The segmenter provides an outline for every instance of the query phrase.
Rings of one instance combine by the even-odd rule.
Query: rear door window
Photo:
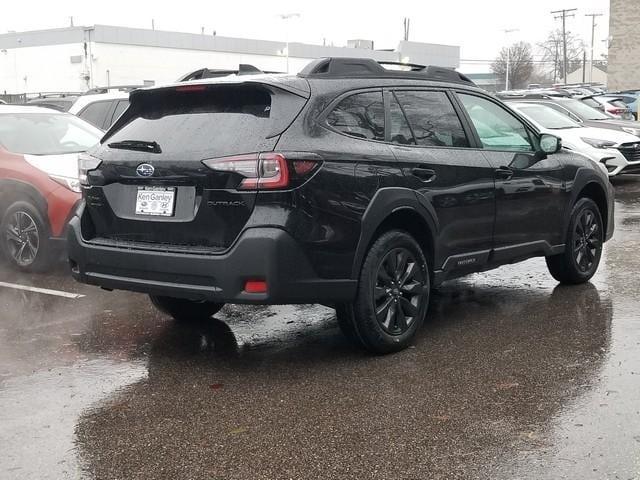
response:
[[[119,118],[129,105],[129,100],[119,100],[116,105],[112,116],[111,117],[110,122],[104,127],[108,128]]]
[[[364,92],[351,95],[342,100],[331,112],[327,118],[327,123],[336,130],[347,135],[358,138],[373,140],[384,141],[385,137],[384,108],[382,91]]]
[[[447,147],[469,147],[469,143],[465,134],[462,124],[445,92],[433,91],[396,91],[394,93],[406,116],[414,136],[417,145]]]
[[[390,139],[392,143],[404,145],[416,145],[415,138],[403,111],[394,95],[392,93],[390,103]]]
[[[110,111],[113,105],[113,101],[109,100],[105,100],[92,103],[85,107],[78,115],[79,117],[97,127],[103,129],[107,115]]]

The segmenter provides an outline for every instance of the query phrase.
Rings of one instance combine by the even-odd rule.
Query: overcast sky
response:
[[[310,43],[344,45],[349,38],[373,39],[375,48],[394,48],[403,35],[402,18],[411,18],[410,40],[461,46],[462,71],[486,71],[486,65],[469,61],[493,59],[507,41],[504,29],[520,29],[509,35],[509,41],[525,40],[534,44],[545,39],[549,31],[562,25],[550,12],[564,8],[578,8],[575,17],[567,19],[567,28],[590,44],[591,20],[585,13],[602,13],[606,15],[597,19],[596,40],[596,58],[605,51],[605,40],[608,35],[609,0],[439,0],[368,2],[357,0],[346,1],[324,0],[309,2],[285,0],[247,1],[239,0],[231,1],[153,2],[112,0],[104,1],[62,1],[40,0],[16,1],[6,0],[0,14],[0,32],[32,30],[68,26],[72,15],[75,25],[105,24],[143,28],[150,28],[153,18],[157,29],[200,33],[202,26],[209,35],[214,29],[218,35],[275,40],[285,40],[288,31],[289,40]],[[286,29],[278,13],[300,13],[300,18],[290,20]]]

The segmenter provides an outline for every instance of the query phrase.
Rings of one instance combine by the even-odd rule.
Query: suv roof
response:
[[[122,91],[118,90],[113,92],[85,94],[77,98],[69,110],[70,113],[77,114],[88,105],[100,101],[120,99],[128,99],[130,91]]]
[[[316,60],[307,65],[298,75],[304,78],[369,78],[412,79],[459,83],[476,86],[469,78],[453,69],[442,67],[395,62],[379,62],[375,60],[366,58],[354,58],[330,57]],[[388,69],[385,65],[405,68]]]
[[[372,59],[364,58],[328,57],[313,61],[297,74],[264,73],[256,70],[243,74],[236,74],[236,71],[223,75],[177,82],[163,85],[140,88],[131,92],[131,99],[165,90],[191,88],[195,88],[199,85],[228,84],[246,84],[257,83],[273,86],[308,98],[310,94],[310,84],[324,80],[341,79],[340,89],[347,90],[354,88],[372,86],[372,80],[377,80],[374,85],[378,87],[407,86],[416,85],[416,81],[435,83],[438,87],[453,84],[484,92],[466,76],[450,68],[393,62],[378,62]],[[384,64],[405,69],[384,68]]]

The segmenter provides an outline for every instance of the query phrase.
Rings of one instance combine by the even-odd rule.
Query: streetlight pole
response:
[[[300,17],[300,13],[289,13],[287,14],[280,14],[279,16],[285,23],[285,34],[286,38],[285,38],[286,72],[289,73],[289,39],[288,24],[286,21],[291,19]]]
[[[508,34],[519,31],[518,29],[505,29],[504,31],[505,35],[507,38],[507,52],[506,67],[505,90],[509,90],[509,84],[510,62],[510,46],[508,38]]]

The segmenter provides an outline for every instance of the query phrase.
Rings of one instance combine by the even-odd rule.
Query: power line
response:
[[[564,9],[556,11],[552,11],[551,14],[562,14],[553,18],[558,19],[562,18],[563,51],[563,65],[564,83],[567,84],[567,51],[566,28],[566,18],[575,16],[574,14],[568,15],[568,13],[577,11],[577,7],[572,9]]]

